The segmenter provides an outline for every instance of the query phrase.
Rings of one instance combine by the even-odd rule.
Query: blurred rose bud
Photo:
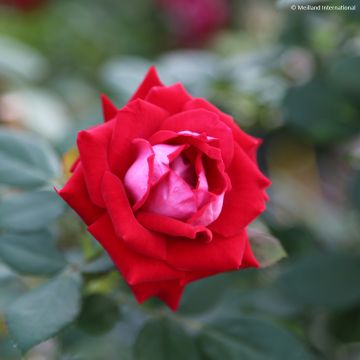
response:
[[[306,48],[295,47],[291,48],[284,53],[281,59],[281,63],[282,69],[285,75],[289,78],[297,83],[304,83],[310,79],[314,73],[315,63],[313,56]]]
[[[28,11],[36,9],[42,6],[45,2],[45,0],[0,0],[0,6],[3,5],[8,6],[24,11]]]
[[[229,0],[158,0],[158,4],[163,11],[167,19],[170,29],[174,34],[178,42],[183,45],[192,46],[199,45],[209,39],[228,23],[230,12]]]

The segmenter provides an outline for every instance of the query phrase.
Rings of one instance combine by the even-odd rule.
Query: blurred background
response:
[[[360,3],[356,0],[341,1],[199,0],[0,0],[0,360],[21,360],[21,353],[44,340],[24,357],[28,360],[87,360],[176,359],[244,360],[319,359],[360,360]],[[263,269],[224,274],[194,283],[186,289],[179,311],[173,314],[155,300],[138,306],[109,260],[73,213],[59,202],[51,186],[64,184],[69,164],[75,159],[74,145],[77,131],[101,121],[100,93],[106,93],[118,107],[124,105],[151,64],[155,64],[165,85],[181,81],[194,96],[204,97],[232,115],[246,132],[265,139],[259,155],[260,166],[273,182],[267,211],[251,230],[253,245],[269,243]],[[325,11],[290,9],[296,4],[326,4],[350,6],[349,10]]]

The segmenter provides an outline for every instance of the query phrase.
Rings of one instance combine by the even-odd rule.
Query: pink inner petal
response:
[[[124,179],[124,184],[129,196],[135,203],[133,207],[134,211],[140,209],[157,214],[184,221],[195,226],[207,226],[217,219],[222,211],[224,195],[228,187],[222,178],[224,175],[219,167],[218,160],[212,159],[205,155],[198,146],[193,147],[188,144],[175,145],[171,144],[159,144],[151,145],[146,139],[135,139],[133,142],[136,147],[137,158],[126,173]],[[205,142],[216,142],[216,138],[190,131],[180,131],[179,135],[200,139]]]
[[[170,170],[169,167],[170,159],[175,156],[182,151],[186,147],[183,145],[177,145],[159,144],[153,146],[153,150],[155,154],[154,165],[154,169],[151,181],[151,186],[158,182],[160,178]]]
[[[196,200],[192,190],[185,180],[184,180],[174,172],[172,170],[160,180],[158,184],[153,187],[143,207],[144,210],[147,211],[181,220],[186,220],[197,211]]]
[[[180,155],[171,163],[171,168],[177,175],[183,179],[191,186],[193,186],[196,182],[196,175],[194,169],[192,165],[184,156]]]
[[[127,191],[134,202],[138,202],[145,196],[147,192],[149,187],[151,162],[153,161],[154,157],[154,152],[149,142],[143,139],[136,139],[132,142],[136,147],[137,153],[137,157],[134,163],[130,167],[126,173],[124,179],[124,184]]]
[[[193,225],[199,225],[206,226],[210,224],[216,220],[220,215],[223,205],[224,193],[220,195],[214,195],[214,198],[205,205],[191,218],[187,221]]]

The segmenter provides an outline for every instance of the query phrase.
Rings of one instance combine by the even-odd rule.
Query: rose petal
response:
[[[172,171],[170,171],[152,188],[148,197],[142,208],[144,211],[151,212],[162,215],[175,218],[176,219],[184,220],[188,218],[197,211],[196,200],[191,188],[184,180]]]
[[[154,152],[150,143],[143,139],[134,139],[132,145],[136,147],[137,153],[136,160],[130,167],[126,173],[124,179],[124,184],[128,194],[130,194],[130,197],[134,200],[135,204],[134,208],[138,208],[141,202],[141,205],[147,196],[150,190],[151,181],[152,177],[153,165],[155,156]]]
[[[221,152],[219,149],[212,146],[206,142],[206,136],[195,136],[191,134],[187,133],[179,133],[169,130],[159,130],[147,139],[153,145],[155,145],[169,142],[176,144],[183,144],[192,145],[204,153],[208,156],[214,159],[221,160]]]
[[[166,259],[166,241],[164,237],[159,234],[155,234],[149,231],[140,224],[135,217],[132,210],[122,183],[116,176],[107,171],[104,175],[101,190],[102,188],[103,197],[114,228],[117,235],[122,238],[125,243],[133,250],[141,254],[159,259]]]
[[[236,144],[233,161],[228,169],[228,173],[232,183],[232,189],[225,194],[223,208],[220,217],[208,227],[212,230],[224,236],[233,236],[242,232],[242,229],[248,225],[252,221],[261,213],[265,210],[265,204],[264,189],[270,185],[270,181],[262,174],[255,163],[251,160],[240,146]]]
[[[157,145],[154,145],[152,148],[155,154],[154,165],[153,177],[151,183],[153,185],[158,182],[163,175],[170,171],[169,166],[170,162],[179,156],[182,151],[188,147],[188,145],[176,145],[161,144]]]
[[[130,167],[126,173],[124,179],[124,184],[127,191],[135,202],[133,206],[134,211],[138,210],[145,202],[149,194],[151,186],[157,183],[164,175],[170,171],[169,166],[168,166],[172,158],[178,155],[181,151],[187,147],[186,145],[168,145],[164,144],[152,146],[146,139],[134,139],[133,142],[137,149],[137,156],[135,162]]]
[[[161,130],[171,130],[175,132],[180,132],[184,130],[197,133],[205,133],[209,136],[218,139],[220,143],[220,147],[222,154],[222,158],[226,167],[230,164],[233,156],[233,151],[234,143],[231,129],[221,121],[217,113],[208,111],[203,109],[197,109],[193,110],[188,110],[174,115],[166,119],[161,126]]]
[[[152,88],[156,86],[163,86],[163,85],[158,75],[155,67],[151,66],[148,71],[144,79],[138,88],[129,101],[130,102],[136,99],[145,99],[147,95]]]
[[[102,108],[104,119],[105,122],[109,121],[116,117],[118,110],[108,97],[106,95],[102,94],[101,96]]]
[[[208,203],[204,205],[201,209],[188,220],[188,224],[189,223],[193,225],[198,225],[207,226],[214,222],[220,215],[222,210],[223,205],[224,193],[220,195],[216,195],[212,194],[213,195],[212,200],[208,201]]]
[[[125,106],[119,113],[118,113],[113,132],[111,141],[109,145],[109,161],[112,172],[122,178],[134,160],[133,152],[134,148],[131,145],[132,139],[139,138],[147,139],[158,129],[163,121],[168,115],[166,111],[156,106],[138,99]]]
[[[75,170],[73,174],[69,179],[61,190],[56,192],[68,203],[70,207],[74,209],[87,225],[91,224],[103,214],[104,210],[100,208],[93,204],[88,193],[86,185],[84,178],[83,171],[81,163],[79,163]]]
[[[181,111],[185,103],[191,100],[191,96],[190,96],[182,85],[183,84],[178,83],[171,86],[165,86],[153,87],[149,92],[145,99],[147,101],[161,107],[166,110],[171,114],[173,114]]]
[[[216,107],[204,99],[200,98],[196,98],[191,100],[184,105],[184,110],[199,109],[205,109],[212,112],[216,113],[219,117],[219,119],[231,129],[235,140],[243,149],[249,156],[253,161],[256,161],[256,153],[257,149],[261,143],[261,140],[253,137],[249,135],[242,131],[236,123],[231,116],[222,112]]]
[[[193,165],[189,162],[187,160],[184,156],[178,156],[177,158],[172,161],[171,166],[172,171],[177,175],[186,181],[189,185],[194,186],[195,186],[196,182],[196,174]]]
[[[88,231],[98,240],[108,253],[121,273],[122,273],[128,284],[133,285],[149,282],[153,282],[171,280],[177,280],[184,277],[183,272],[176,270],[162,261],[145,256],[131,250],[123,240],[115,234],[111,220],[108,214],[105,214],[88,227]]]
[[[77,142],[81,162],[83,166],[83,170],[88,191],[91,199],[94,204],[100,207],[104,207],[104,203],[100,191],[103,174],[109,170],[108,153],[108,145],[111,137],[115,122],[111,121],[87,130],[80,131],[78,135]]]
[[[176,219],[165,216],[147,212],[140,211],[136,215],[137,219],[142,225],[150,230],[168,235],[172,237],[184,237],[198,241],[202,241],[209,242],[212,240],[212,235],[211,231],[204,226],[194,226]]]
[[[144,283],[132,286],[130,286],[138,302],[142,303],[149,298],[153,296],[156,296],[163,300],[173,311],[177,310],[182,293],[184,289],[184,285],[180,285],[179,281],[164,281],[160,282],[156,282]]]
[[[180,270],[187,271],[204,271],[219,272],[237,269],[241,266],[244,251],[246,244],[246,235],[244,229],[240,234],[230,238],[213,237],[213,239],[210,243],[198,242],[185,242],[180,240],[174,239],[168,242],[167,255],[167,260],[168,264]]]
[[[247,239],[244,254],[243,260],[240,268],[246,268],[251,267],[260,268],[260,264],[256,258],[255,257],[251,248],[250,243],[248,236],[247,235]]]

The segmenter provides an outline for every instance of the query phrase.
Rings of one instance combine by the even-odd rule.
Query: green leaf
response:
[[[98,294],[88,295],[83,301],[83,304],[81,312],[77,322],[79,327],[86,332],[92,335],[100,335],[107,332],[111,330],[116,323],[118,322],[120,314],[118,304],[112,299],[106,296]]]
[[[23,283],[18,276],[9,269],[4,265],[0,263],[0,312],[3,312],[6,307],[14,301],[18,297],[24,293],[26,289]]]
[[[359,130],[358,116],[355,109],[349,102],[349,100],[327,81],[321,78],[316,78],[311,81],[303,85],[290,88],[284,99],[283,107],[286,119],[289,125],[301,131],[315,141],[321,143],[329,142],[352,135],[354,132]]]
[[[20,132],[5,130],[0,130],[0,184],[9,185],[24,188],[34,188],[45,184],[59,175],[60,168],[59,161],[53,150],[47,144],[37,137]]]
[[[96,259],[86,264],[81,267],[81,271],[85,274],[99,274],[106,273],[114,269],[115,267],[114,263],[113,262],[107,254],[103,254],[103,255]]]
[[[283,273],[277,281],[280,291],[295,303],[302,305],[308,305],[322,307],[347,307],[360,301],[360,288],[359,284],[360,274],[360,257],[348,254],[336,253],[316,253],[303,257],[291,265],[287,272]]]
[[[66,262],[63,256],[56,247],[54,240],[50,231],[42,231],[40,232],[26,234],[7,234],[0,237],[0,259],[1,259],[14,270],[20,273],[38,275],[49,275],[58,272],[66,266]]]
[[[259,229],[253,228],[250,227],[248,230],[251,247],[256,258],[259,262],[262,268],[270,266],[276,263],[287,255],[279,240],[274,237],[266,232]]]
[[[185,289],[184,294],[181,300],[180,313],[189,314],[199,314],[210,311],[212,309],[219,303],[223,296],[226,289],[229,285],[230,280],[231,280],[228,274],[220,274],[222,275],[213,276],[209,278],[200,280],[192,283],[188,285]]]
[[[135,347],[135,360],[187,360],[199,360],[200,356],[196,347],[194,340],[177,324],[169,319],[162,318],[160,319],[154,319],[148,322],[140,332],[136,340]]]
[[[204,329],[204,332],[200,334],[199,341],[202,351],[208,360],[276,360],[303,360],[312,359],[312,357],[299,341],[291,334],[278,326],[268,321],[258,319],[249,317],[232,318],[218,319],[216,323]]]
[[[15,343],[23,353],[39,343],[44,341],[55,335],[63,328],[74,320],[78,314],[80,309],[80,294],[81,280],[80,276],[76,273],[65,272],[43,285],[33,290],[16,300],[5,312],[5,317],[9,331]]]
[[[331,76],[338,86],[340,86],[346,90],[354,93],[355,94],[359,94],[360,86],[360,55],[354,56],[343,56],[336,61],[333,66],[331,70]]]
[[[58,196],[55,191],[49,190],[41,190],[37,191],[17,194],[4,198],[0,203],[0,228],[16,231],[35,231],[48,226],[50,222],[54,220],[61,215],[64,209],[64,204]]]

